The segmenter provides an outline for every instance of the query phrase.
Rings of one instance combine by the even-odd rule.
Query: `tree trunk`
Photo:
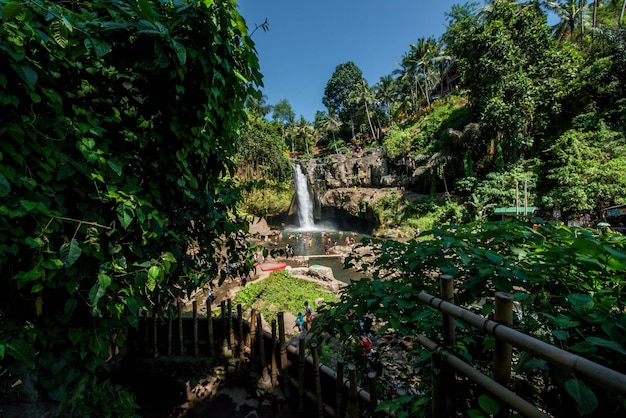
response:
[[[367,115],[368,121],[371,131],[373,137],[376,141],[378,139],[374,131],[373,125],[372,124],[371,119],[368,108],[367,101],[364,101],[365,105],[366,115]]]

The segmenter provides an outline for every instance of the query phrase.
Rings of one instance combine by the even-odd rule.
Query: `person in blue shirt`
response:
[[[304,328],[305,323],[305,319],[303,314],[300,311],[297,315],[295,322],[295,326],[298,328],[299,332],[302,332]]]

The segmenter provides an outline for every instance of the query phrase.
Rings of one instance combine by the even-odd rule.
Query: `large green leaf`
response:
[[[38,80],[38,73],[30,66],[26,64],[16,64],[11,61],[11,65],[16,72],[20,77],[27,87],[33,90]]]
[[[59,257],[62,261],[65,267],[68,268],[72,266],[77,260],[81,256],[82,250],[79,243],[76,239],[73,239],[69,242],[67,242],[62,245],[59,251]]]
[[[117,209],[117,216],[120,223],[123,228],[127,229],[135,218],[135,213],[133,208],[125,204],[120,204]]]
[[[36,353],[34,348],[32,344],[20,339],[14,339],[5,344],[6,350],[6,354],[21,362],[30,367],[34,367],[34,362]]]
[[[590,336],[586,338],[587,342],[595,346],[605,347],[614,351],[618,352],[623,355],[626,355],[626,349],[622,345],[615,341],[611,341],[603,338]]]
[[[2,21],[7,22],[13,19],[20,13],[21,9],[20,2],[16,1],[10,1],[3,5],[2,10]]]
[[[577,403],[577,410],[582,415],[590,414],[598,408],[598,400],[595,394],[586,383],[578,379],[570,379],[565,382],[565,387],[567,391]]]

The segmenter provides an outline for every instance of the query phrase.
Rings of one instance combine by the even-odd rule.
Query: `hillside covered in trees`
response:
[[[516,193],[524,184],[527,188],[529,205],[541,207],[541,215],[550,220],[556,214],[562,220],[583,214],[599,217],[601,208],[626,203],[626,161],[625,157],[626,91],[624,86],[626,57],[623,2],[607,1],[583,2],[497,1],[482,5],[474,3],[453,7],[446,16],[447,30],[441,39],[420,38],[399,58],[398,69],[370,87],[359,69],[352,61],[338,64],[321,99],[327,110],[317,114],[314,121],[298,120],[286,99],[272,106],[260,101],[248,102],[250,122],[241,144],[266,144],[264,155],[273,148],[277,158],[246,160],[242,152],[239,168],[264,166],[279,182],[287,165],[277,155],[287,152],[307,158],[316,153],[346,153],[361,148],[384,146],[389,159],[411,161],[416,191],[433,196],[444,193],[463,208],[462,221],[477,219],[495,206],[514,206]],[[560,19],[554,27],[547,24],[548,12]],[[259,125],[265,126],[267,135],[260,134]],[[264,211],[251,208],[259,216]],[[277,208],[265,208],[269,214]]]

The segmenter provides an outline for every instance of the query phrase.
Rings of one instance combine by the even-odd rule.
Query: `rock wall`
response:
[[[374,216],[372,208],[379,199],[394,192],[404,193],[405,189],[411,186],[414,178],[400,162],[389,160],[383,148],[379,148],[361,152],[355,152],[348,154],[334,154],[323,157],[300,161],[307,178],[308,183],[314,197],[315,216],[317,220],[324,209],[336,209],[344,211],[349,215],[356,216],[374,224],[379,222]]]

